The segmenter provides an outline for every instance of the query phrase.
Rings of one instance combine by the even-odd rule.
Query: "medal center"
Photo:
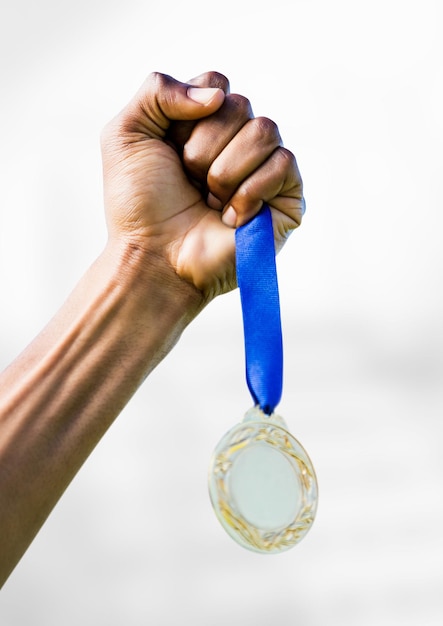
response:
[[[274,530],[278,528],[287,526],[292,523],[296,516],[301,504],[301,486],[292,466],[288,459],[278,450],[266,444],[258,444],[246,447],[236,458],[230,471],[229,482],[229,489],[238,512],[244,519],[255,527],[264,530]]]

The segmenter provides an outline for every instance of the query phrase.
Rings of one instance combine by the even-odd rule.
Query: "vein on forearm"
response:
[[[105,256],[94,264],[61,310],[24,353],[0,377],[0,561],[13,567],[79,468],[146,376],[172,347],[189,321],[195,297],[152,278],[153,274],[140,271],[136,258],[110,258]],[[0,585],[2,578],[0,563]]]

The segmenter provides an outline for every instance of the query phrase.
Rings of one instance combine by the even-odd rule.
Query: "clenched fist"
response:
[[[208,299],[235,287],[234,254],[234,228],[245,223],[259,211],[264,201],[272,208],[276,248],[280,248],[292,230],[300,224],[304,205],[301,179],[293,153],[284,148],[276,124],[267,118],[253,116],[251,105],[245,97],[229,93],[229,81],[221,74],[210,72],[183,84],[166,75],[155,73],[150,75],[132,101],[104,130],[102,141],[106,211],[111,239],[122,238],[169,264],[180,278],[194,285]]]

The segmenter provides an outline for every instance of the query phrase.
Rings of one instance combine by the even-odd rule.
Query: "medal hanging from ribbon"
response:
[[[271,211],[265,204],[256,217],[236,231],[236,267],[243,314],[247,384],[255,405],[246,414],[243,420],[225,435],[214,450],[209,471],[209,488],[212,504],[219,521],[231,537],[244,547],[262,553],[275,553],[291,548],[308,532],[314,519],[317,506],[317,481],[311,461],[300,443],[289,433],[285,421],[274,412],[281,398],[283,375],[283,355],[279,297],[275,257],[274,239]]]

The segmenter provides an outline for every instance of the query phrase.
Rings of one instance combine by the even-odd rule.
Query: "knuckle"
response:
[[[280,147],[276,152],[276,157],[279,161],[282,167],[289,169],[297,168],[296,161],[294,154],[291,151],[284,147]]]
[[[266,117],[257,117],[250,121],[254,124],[256,133],[259,137],[266,138],[266,140],[276,141],[280,142],[281,140],[279,130],[277,124],[272,120]]]
[[[190,144],[185,144],[183,151],[183,162],[186,168],[192,175],[196,176],[201,177],[205,176],[208,168],[208,161],[205,155],[193,144],[189,143]]]
[[[247,201],[253,196],[254,188],[250,182],[246,180],[238,189],[236,192],[236,197],[241,204],[243,204]]]
[[[296,159],[293,153],[288,150],[284,149],[284,154],[286,157],[290,174],[290,178],[293,180],[294,186],[297,190],[296,198],[303,199],[303,182],[298,166]]]
[[[205,82],[208,86],[213,87],[221,88],[225,93],[229,93],[229,81],[226,76],[218,72],[214,71],[209,71],[203,75]]]
[[[151,72],[146,78],[140,94],[141,95],[140,102],[146,103],[148,101],[158,104],[166,100],[169,100],[172,96],[173,89],[179,83],[172,76],[158,72]]]
[[[154,91],[164,88],[170,78],[170,77],[162,73],[158,72],[151,72],[146,78],[145,82],[148,88],[152,89]]]
[[[293,186],[298,188],[302,195],[303,185],[302,180],[294,154],[289,150],[280,146],[274,153],[273,157],[279,170],[285,178],[293,183]]]
[[[252,108],[249,100],[245,97],[239,94],[231,94],[227,96],[226,101],[230,106],[233,112],[235,111],[239,116],[252,117]]]
[[[229,173],[224,165],[216,160],[211,166],[208,173],[207,180],[209,187],[223,193],[230,189],[232,185],[232,181],[230,179]]]

